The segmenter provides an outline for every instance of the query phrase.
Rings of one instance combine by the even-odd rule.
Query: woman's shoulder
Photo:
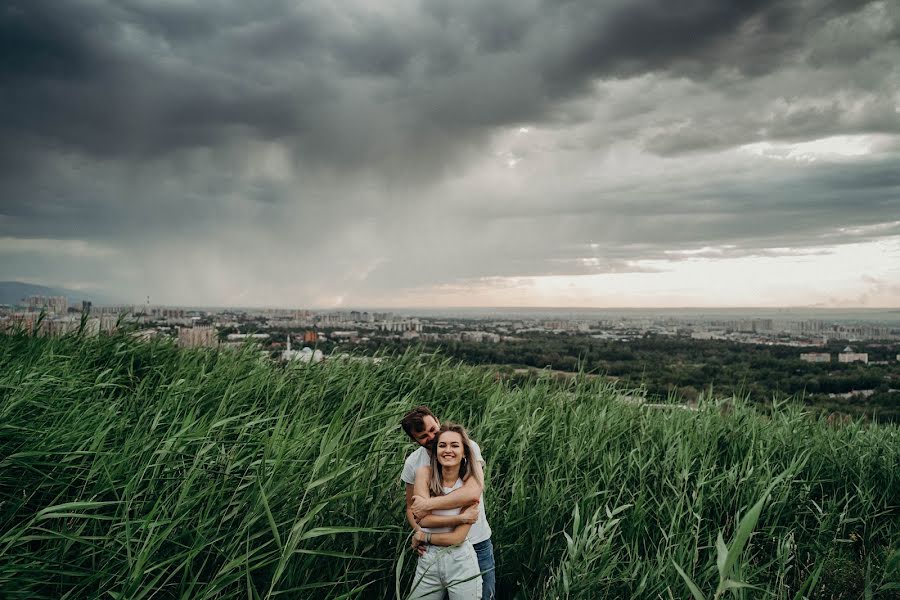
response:
[[[430,478],[431,474],[431,465],[426,465],[420,467],[416,469],[416,477]]]

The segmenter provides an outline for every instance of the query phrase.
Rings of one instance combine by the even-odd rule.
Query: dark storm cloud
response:
[[[58,3],[30,1],[9,3],[0,13],[0,27],[4,46],[0,104],[0,126],[4,131],[2,150],[4,155],[53,152],[82,152],[110,159],[159,155],[177,149],[222,144],[243,128],[266,138],[301,129],[293,103],[317,99],[316,90],[293,90],[273,85],[259,85],[252,73],[239,73],[253,64],[235,64],[236,74],[214,61],[214,43],[222,29],[236,24],[209,14],[192,11],[127,3],[116,5],[91,2]]]
[[[605,181],[595,189],[581,181],[572,165],[527,171],[557,152],[579,164],[621,142],[675,161],[763,140],[802,141],[835,134],[900,133],[896,116],[898,13],[889,3],[692,0],[675,4],[661,0],[539,2],[535,0],[368,2],[223,1],[214,3],[12,0],[0,8],[0,236],[51,240],[73,238],[97,244],[92,260],[113,263],[107,248],[120,248],[122,281],[136,281],[135,265],[191,288],[191,275],[171,272],[178,267],[202,273],[209,290],[223,290],[231,280],[277,280],[287,267],[298,281],[346,280],[347,289],[379,289],[496,275],[573,274],[641,270],[633,261],[709,245],[733,244],[739,252],[764,252],[774,244],[814,246],[837,227],[878,225],[897,213],[897,186],[886,160],[860,161],[793,174],[780,170],[760,184],[739,170],[639,173],[629,182]],[[504,187],[493,170],[450,192],[440,186],[500,160],[489,147],[496,133],[524,125],[544,126],[557,133],[544,156],[525,141],[503,160],[522,160],[523,185]],[[38,244],[6,265],[45,271],[52,261]],[[270,264],[287,246],[296,258]]]
[[[716,62],[708,53],[726,36],[733,33],[746,20],[753,16],[759,16],[763,27],[769,30],[774,20],[769,18],[770,0],[751,0],[744,2],[683,2],[677,6],[661,1],[615,3],[611,9],[598,9],[598,3],[582,2],[562,3],[562,9],[575,41],[560,53],[554,74],[559,75],[562,82],[581,80],[586,75],[613,73],[619,75],[650,71],[684,61],[709,62],[709,67],[716,66]]]
[[[802,141],[836,135],[900,133],[897,98],[900,93],[900,8],[895,4],[876,2],[845,14],[831,14],[829,19],[819,18],[794,30],[795,50],[786,56],[779,69],[752,79],[715,75],[705,81],[705,95],[699,94],[693,106],[673,111],[661,130],[646,141],[644,148],[663,157],[719,149],[766,140]]]
[[[770,67],[803,41],[783,34],[798,21],[854,8],[853,3],[798,4],[789,8],[775,2],[707,0],[673,4],[664,1],[529,3],[497,2],[425,3],[423,11],[414,4],[403,5],[409,10],[281,1],[217,3],[213,6],[131,1],[116,4],[80,1],[64,3],[30,0],[9,2],[0,14],[3,99],[0,108],[4,155],[13,147],[51,145],[104,156],[151,155],[186,148],[226,143],[240,136],[290,139],[308,158],[343,167],[371,164],[374,153],[398,154],[423,166],[428,162],[416,146],[425,143],[438,164],[460,148],[458,139],[483,135],[491,126],[544,117],[555,101],[581,91],[591,79],[687,67],[707,72],[723,66],[758,69],[768,48]],[[393,132],[377,126],[386,120]]]

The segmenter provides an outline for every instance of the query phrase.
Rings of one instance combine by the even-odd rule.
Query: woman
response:
[[[446,523],[458,523],[454,526],[436,527],[422,527],[414,533],[413,545],[425,544],[426,550],[419,558],[413,583],[412,598],[441,598],[444,590],[448,592],[450,600],[480,600],[482,591],[482,581],[475,551],[467,536],[472,524],[477,517],[477,505],[472,505],[463,512],[460,508],[432,511],[431,520],[441,520]],[[430,466],[421,468],[416,472],[415,494],[428,497],[447,494],[462,486],[469,477],[481,478],[480,469],[473,455],[465,429],[459,425],[448,423],[442,426],[432,442]]]

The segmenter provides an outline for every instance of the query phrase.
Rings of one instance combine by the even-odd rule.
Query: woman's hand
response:
[[[426,550],[425,537],[425,532],[418,528],[414,533],[411,540],[411,549],[417,552],[419,556],[423,556]]]

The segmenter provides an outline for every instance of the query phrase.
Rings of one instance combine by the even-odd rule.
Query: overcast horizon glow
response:
[[[812,0],[794,2],[702,0],[676,5],[656,0],[540,2],[536,0],[351,2],[123,0],[11,0],[0,11],[0,278],[98,292],[133,302],[202,306],[388,307],[900,307],[900,5],[895,3]]]

